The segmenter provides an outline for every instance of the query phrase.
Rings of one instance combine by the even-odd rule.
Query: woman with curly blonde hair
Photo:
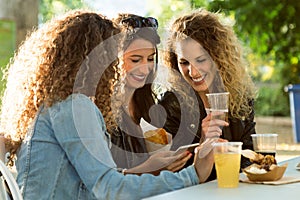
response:
[[[106,131],[105,120],[109,128],[115,124],[111,109],[111,97],[113,93],[113,86],[119,77],[120,73],[117,67],[118,39],[119,28],[103,16],[99,14],[87,11],[71,11],[61,17],[50,21],[31,33],[20,47],[9,65],[6,90],[3,99],[1,118],[1,132],[7,139],[7,145],[11,159],[16,156],[17,182],[24,199],[137,199],[197,184],[206,180],[213,166],[212,152],[204,158],[195,160],[195,165],[183,170],[179,173],[164,172],[159,176],[146,175],[142,176],[132,175],[125,176],[116,169],[116,165],[111,155],[110,150],[111,143],[109,135]],[[178,155],[171,158],[178,159]]]
[[[200,9],[176,19],[172,24],[170,30],[165,57],[165,61],[167,66],[181,73],[182,77],[195,91],[198,97],[198,103],[195,108],[199,107],[201,120],[188,118],[191,124],[199,124],[198,133],[203,141],[208,137],[221,137],[231,141],[242,141],[244,149],[253,149],[251,134],[255,134],[255,128],[253,104],[255,97],[255,90],[254,85],[246,69],[246,63],[243,57],[242,48],[233,30],[232,26],[225,24],[221,14],[210,12],[204,9]],[[209,105],[206,93],[229,92],[229,111],[228,122],[221,120],[216,120],[211,118],[212,113],[207,114],[205,110]],[[173,112],[174,123],[169,125],[180,124],[181,117],[176,114],[176,107],[180,107],[179,103],[172,94],[167,93],[161,103],[169,112]],[[241,167],[245,167],[250,164],[249,160],[243,158]],[[171,102],[174,106],[168,106]],[[175,82],[171,78],[170,82]],[[194,112],[191,108],[190,113]]]

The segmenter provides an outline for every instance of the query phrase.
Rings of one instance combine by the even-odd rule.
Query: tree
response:
[[[27,32],[38,25],[38,0],[25,0],[27,1],[19,0],[0,0],[0,18],[2,19],[6,19],[14,21],[16,26],[16,46],[17,46],[25,39]]]
[[[26,35],[32,28],[37,26],[38,18],[38,0],[28,0],[24,1],[20,0],[0,0],[0,46],[1,50],[0,61],[0,80],[3,76],[3,70],[9,61],[10,57],[13,56],[14,51],[17,46],[25,39]],[[0,95],[2,95],[6,83],[5,80],[1,80],[0,85]],[[0,101],[1,104],[1,98]]]
[[[81,8],[86,8],[84,1],[80,0],[16,0],[0,0],[0,56],[0,78],[2,79],[3,75],[3,70],[9,61],[10,57],[12,57],[15,50],[19,45],[26,37],[26,35],[40,24],[48,20],[57,14],[62,13],[70,9]],[[1,96],[5,86],[5,80],[0,81],[0,96]]]
[[[190,5],[189,10],[205,6],[208,10],[216,12],[223,12],[227,16],[234,19],[236,23],[234,27],[238,36],[244,44],[245,48],[249,47],[249,51],[247,57],[250,63],[250,70],[255,81],[272,83],[272,87],[266,86],[259,91],[258,105],[263,108],[257,107],[256,113],[267,115],[288,115],[289,111],[288,107],[278,105],[288,105],[288,95],[284,92],[283,88],[290,83],[300,83],[300,50],[300,20],[295,20],[300,18],[300,5],[298,0],[287,0],[283,1],[279,0],[222,0],[190,0],[184,1],[186,5]],[[169,0],[166,5],[159,4],[164,7],[159,9],[161,14],[158,20],[164,19],[163,22],[167,21],[174,16],[180,15],[183,9],[172,10],[172,5],[178,5],[179,1]],[[268,109],[263,107],[268,106]]]
[[[283,87],[290,83],[300,83],[300,34],[300,4],[298,0],[262,0],[258,1],[240,0],[214,0],[209,4],[209,8],[215,11],[220,10],[228,14],[234,14],[237,24],[236,31],[239,35],[253,50],[257,54],[264,58],[270,58],[274,59],[274,81],[278,81]]]
[[[269,82],[273,85],[264,85],[259,87],[259,94],[256,106],[256,113],[264,115],[289,115],[288,103],[288,97],[283,88],[290,83],[295,84],[300,83],[300,56],[299,52],[300,48],[300,21],[298,20],[300,16],[300,3],[296,0],[262,0],[258,1],[240,0],[210,0],[207,6],[207,10],[222,12],[235,19],[236,23],[234,28],[239,37],[244,43],[246,47],[249,46],[252,52],[247,55],[251,65],[250,68],[254,76],[254,80],[258,80],[261,82]],[[191,0],[191,2],[203,2],[200,0]],[[197,3],[194,3],[194,8],[198,7]]]
[[[147,7],[149,11],[149,15],[153,16],[157,18],[159,22],[159,28],[164,28],[168,27],[169,23],[170,20],[178,15],[183,12],[192,10],[191,9],[191,8],[189,0],[167,0],[163,1],[157,0],[148,0],[148,2]]]
[[[82,0],[40,0],[40,4],[39,9],[40,10],[39,15],[39,19],[40,23],[43,23],[50,19],[54,16],[58,14],[63,13],[66,11],[74,9],[77,9],[82,8],[80,9],[86,8],[88,7],[86,3]]]

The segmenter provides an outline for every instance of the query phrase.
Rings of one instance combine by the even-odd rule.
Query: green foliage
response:
[[[4,91],[5,86],[6,82],[5,80],[2,80],[4,75],[4,70],[9,62],[10,59],[13,55],[15,49],[16,41],[15,36],[16,38],[16,26],[14,21],[6,20],[1,20],[0,23],[0,42],[1,46],[0,51],[0,79],[1,77],[0,86],[0,97]],[[0,105],[1,103],[1,97],[0,99]]]
[[[255,109],[256,115],[271,116],[287,116],[290,114],[289,101],[288,97],[286,96],[284,91],[282,87],[280,85],[276,84],[266,84],[262,86],[261,86],[259,90],[258,97],[256,100],[255,105]]]
[[[157,18],[159,22],[159,28],[164,28],[169,26],[169,21],[186,11],[190,11],[191,9],[189,0],[167,0],[163,1],[159,0],[149,0],[147,6],[149,12],[148,16],[149,15],[153,16]]]
[[[204,0],[190,0],[191,7],[193,8],[197,8],[204,7],[208,6],[208,2],[210,1]]]
[[[40,23],[43,23],[50,19],[54,16],[60,13],[64,12],[68,10],[75,9],[82,9],[87,8],[87,4],[82,0],[40,0],[39,9],[39,15]]]
[[[0,86],[0,96],[2,96],[5,86],[6,82],[3,78],[3,72],[11,57],[12,57],[16,47],[16,27],[15,22],[6,20],[0,20],[0,45],[1,43],[0,50],[0,79],[1,77]],[[87,8],[86,4],[81,0],[39,0],[39,12],[40,24],[52,18],[53,16],[71,9],[82,8]],[[18,4],[12,6],[18,7]],[[1,103],[1,98],[0,99],[0,105]]]
[[[14,21],[6,20],[1,20],[0,23],[0,39],[1,43],[0,54],[0,65],[2,70],[7,64],[10,58],[13,54],[15,47],[15,41],[16,29]]]
[[[241,0],[210,0],[207,8],[212,11],[217,11],[224,12],[226,15],[233,16],[236,21],[235,30],[239,37],[244,43],[246,47],[250,47],[252,52],[248,56],[251,66],[250,70],[256,81],[272,83],[279,83],[279,87],[271,89],[269,88],[261,88],[258,102],[256,107],[257,113],[265,115],[289,115],[288,100],[288,94],[284,92],[282,88],[289,84],[295,84],[300,83],[300,20],[300,4],[298,0],[261,0],[257,1]],[[266,71],[268,66],[270,70]]]
[[[292,83],[293,84],[300,83],[300,32],[300,4],[298,0],[262,0],[258,1],[240,0],[214,0],[209,4],[209,8],[214,11],[220,10],[228,14],[234,13],[237,24],[236,25],[236,32],[245,43],[250,46],[254,53],[264,58],[269,57],[275,60],[274,71],[275,75],[282,86]]]
[[[279,85],[275,88],[262,87],[259,92],[259,96],[256,105],[256,110],[258,114],[267,115],[289,115],[288,98],[288,94],[282,90],[286,85],[300,83],[300,19],[300,4],[298,0],[261,0],[257,1],[251,0],[190,0],[185,2],[185,5],[189,4],[191,8],[206,7],[208,10],[222,12],[228,16],[233,17],[236,23],[234,28],[238,36],[244,44],[246,50],[249,51],[247,57],[250,64],[250,72],[256,82],[268,83],[271,84],[277,83]],[[188,10],[186,7],[181,7],[175,11],[170,9],[170,5],[179,5],[177,0],[168,0],[166,5],[162,5],[159,20],[163,19],[164,22],[180,15],[179,11]]]

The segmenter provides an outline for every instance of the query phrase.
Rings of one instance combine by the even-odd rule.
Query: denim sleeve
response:
[[[51,121],[55,135],[61,147],[65,152],[71,164],[76,170],[82,181],[86,186],[90,192],[92,192],[97,199],[137,199],[177,189],[197,184],[199,182],[194,167],[192,166],[178,173],[166,172],[162,172],[160,176],[154,176],[149,174],[145,174],[141,176],[133,175],[128,175],[124,176],[114,169],[116,166],[112,158],[109,147],[110,142],[106,130],[103,118],[97,107],[85,95],[73,95],[65,101],[54,106],[50,109]]]

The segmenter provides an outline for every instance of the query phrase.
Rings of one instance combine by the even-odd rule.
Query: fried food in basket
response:
[[[159,129],[151,130],[150,130],[144,133],[145,139],[151,142],[164,145],[168,144],[167,132],[162,128],[157,128]]]
[[[255,163],[260,166],[260,169],[266,169],[264,170],[268,171],[272,170],[269,168],[273,165],[277,165],[277,162],[274,156],[273,155],[269,155],[263,156],[263,155],[258,153],[255,159],[250,159],[251,162]]]
[[[281,166],[277,165],[277,161],[273,155],[269,155],[263,156],[262,154],[258,154],[255,158],[249,160],[255,164],[253,164],[244,169],[243,170],[243,171],[247,176],[250,181],[275,181],[281,179],[287,167],[287,163]]]

